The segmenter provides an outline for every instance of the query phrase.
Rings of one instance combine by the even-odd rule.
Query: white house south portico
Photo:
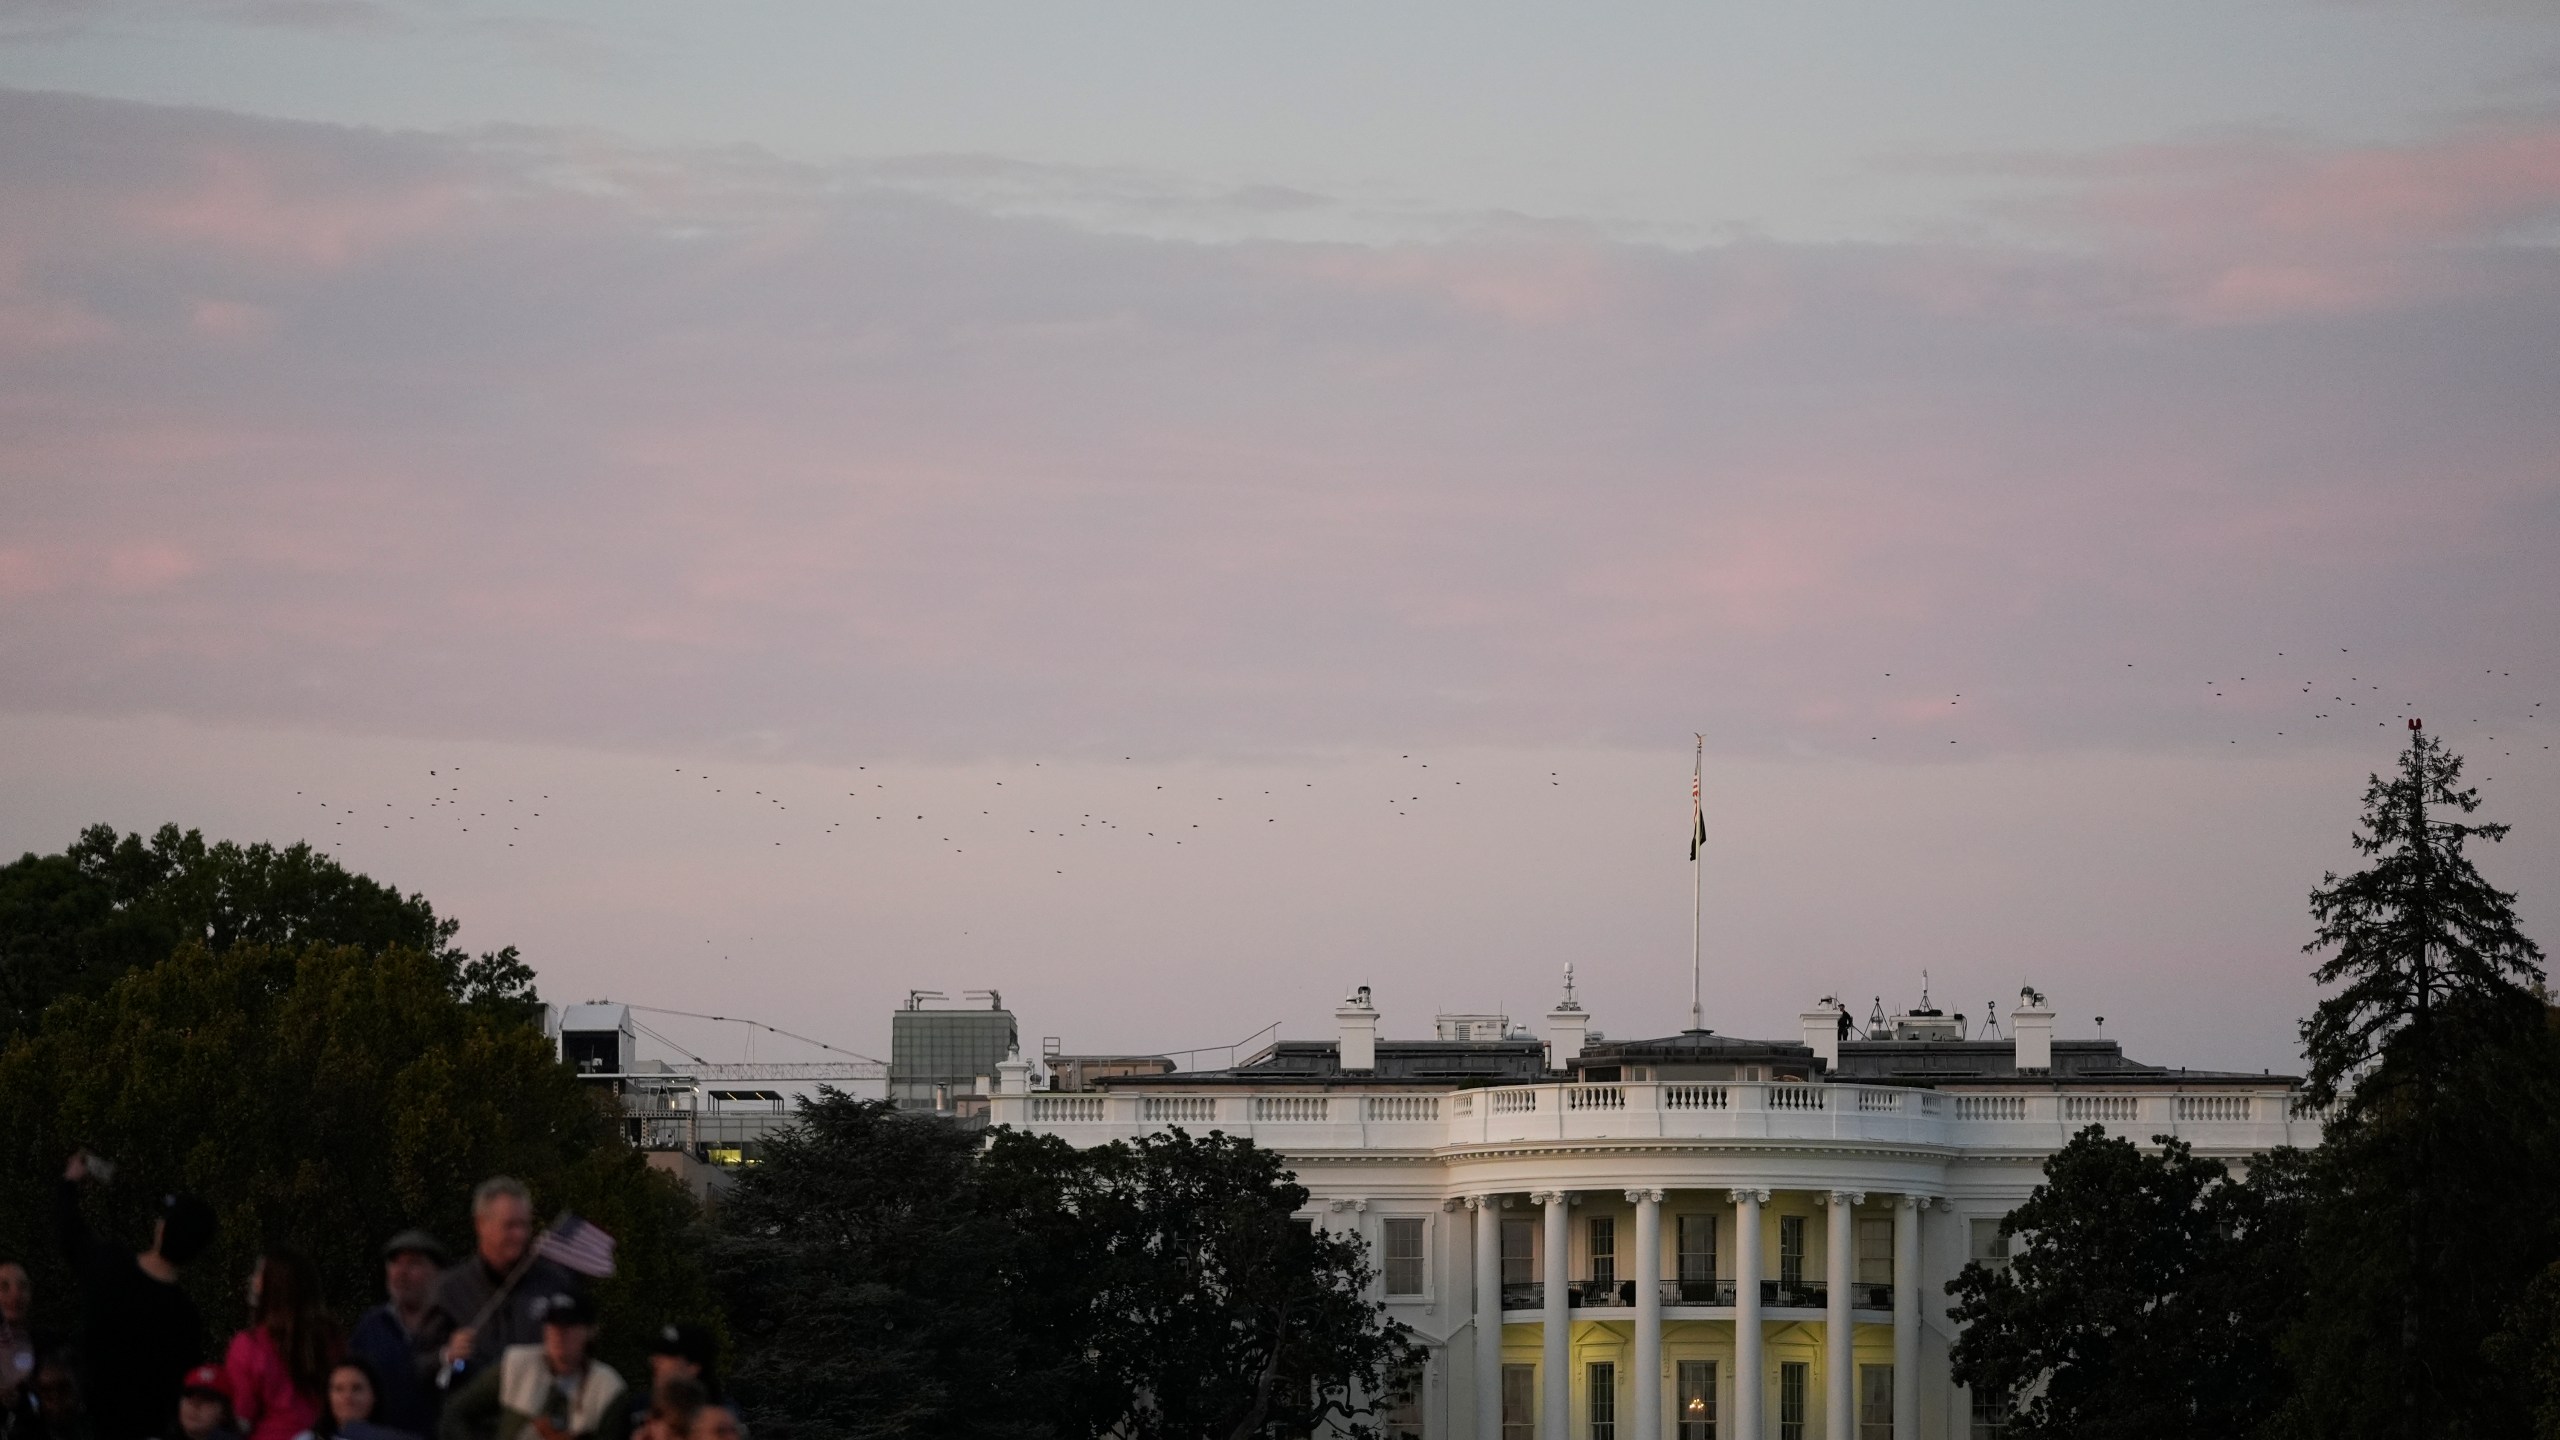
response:
[[[1474,1017],[1448,1017],[1433,1040],[1387,1039],[1365,987],[1342,1004],[1337,1042],[1284,1041],[1227,1070],[1107,1078],[1085,1092],[1035,1088],[1032,1065],[1010,1060],[996,1083],[992,1119],[1093,1144],[1175,1126],[1234,1133],[1284,1153],[1311,1195],[1312,1222],[1361,1233],[1380,1272],[1379,1296],[1429,1353],[1403,1433],[1438,1440],[1945,1440],[1979,1433],[1970,1400],[1948,1378],[1945,1285],[1970,1258],[1999,1262],[1996,1223],[2040,1181],[2042,1161],[2090,1122],[2139,1139],[2174,1133],[2204,1153],[2236,1160],[2277,1145],[2317,1143],[2317,1126],[2296,1114],[2290,1078],[2165,1070],[2126,1059],[2114,1041],[2055,1039],[2052,1013],[2030,992],[2008,1018],[2009,1039],[1973,1039],[1926,1007],[1855,1037],[1834,1007],[1807,1012],[1795,1041],[1754,1041],[1698,1030],[1637,1042],[1589,1039],[1589,1017],[1567,996],[1536,1039]]]

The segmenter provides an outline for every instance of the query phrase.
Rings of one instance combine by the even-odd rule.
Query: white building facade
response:
[[[1806,1013],[1798,1041],[1760,1043],[1695,1030],[1661,1040],[1584,1043],[1589,1020],[1570,999],[1548,1018],[1547,1036],[1384,1041],[1365,987],[1342,1005],[1338,1042],[1283,1042],[1231,1070],[1113,1078],[1083,1092],[1037,1090],[1027,1062],[1002,1066],[990,1119],[1092,1145],[1173,1128],[1229,1132],[1285,1154],[1310,1196],[1310,1222],[1361,1234],[1380,1273],[1377,1296],[1429,1351],[1415,1403],[1398,1421],[1406,1434],[1431,1440],[1969,1440],[1998,1428],[1950,1378],[1946,1285],[1969,1260],[2002,1261],[1996,1224],[2040,1183],[2043,1161],[2090,1123],[2144,1143],[2168,1134],[2233,1163],[2276,1146],[2317,1144],[2317,1122],[2298,1113],[2292,1078],[2165,1070],[2125,1060],[2113,1041],[2056,1041],[2040,996],[2024,996],[2004,1039],[1963,1039],[1962,1025],[1923,1009],[1857,1039],[1835,1007]]]

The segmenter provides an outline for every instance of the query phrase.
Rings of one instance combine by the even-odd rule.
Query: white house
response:
[[[1996,1223],[2038,1184],[2044,1159],[2092,1122],[2145,1143],[2164,1133],[2234,1162],[2275,1146],[2317,1144],[2317,1120],[2299,1113],[2293,1077],[2171,1070],[2127,1060],[2115,1041],[2059,1039],[2042,997],[2025,991],[2003,1038],[1965,1039],[1961,1022],[1923,1007],[1857,1038],[1835,1006],[1806,1012],[1798,1040],[1756,1042],[1697,1029],[1649,1041],[1597,1041],[1569,987],[1539,1040],[1482,1017],[1456,1017],[1435,1040],[1386,1040],[1367,986],[1342,1002],[1336,1042],[1280,1042],[1227,1070],[1104,1077],[1086,1091],[1033,1090],[1033,1066],[1016,1056],[1000,1068],[990,1119],[1091,1145],[1173,1127],[1232,1132],[1284,1153],[1311,1194],[1311,1221],[1363,1234],[1381,1272],[1380,1299],[1428,1345],[1429,1359],[1405,1433],[1434,1440],[1949,1440],[1999,1433],[1949,1378],[1945,1285],[1969,1259],[2001,1260]]]

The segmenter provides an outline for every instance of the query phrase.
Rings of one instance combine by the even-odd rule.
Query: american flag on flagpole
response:
[[[575,1273],[599,1279],[611,1277],[615,1272],[615,1241],[610,1234],[565,1210],[556,1221],[536,1241],[536,1253]]]
[[[1702,770],[1693,769],[1692,799],[1693,803],[1693,823],[1689,857],[1692,863],[1696,862],[1706,838],[1706,833],[1703,821],[1702,798]]]

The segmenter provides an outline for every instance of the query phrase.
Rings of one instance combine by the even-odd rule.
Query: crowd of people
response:
[[[57,1231],[77,1284],[76,1319],[53,1330],[36,1326],[34,1288],[25,1265],[0,1258],[0,1440],[745,1440],[745,1425],[716,1382],[716,1338],[696,1325],[668,1325],[651,1339],[646,1385],[636,1387],[592,1353],[599,1322],[583,1278],[539,1252],[528,1189],[506,1176],[485,1180],[472,1194],[472,1248],[457,1261],[425,1230],[401,1230],[382,1249],[384,1300],[344,1327],[326,1306],[313,1264],[292,1249],[267,1249],[246,1278],[246,1322],[216,1355],[198,1308],[179,1282],[216,1239],[216,1213],[201,1200],[180,1193],[161,1198],[149,1247],[134,1252],[93,1236],[81,1207],[82,1186],[104,1180],[104,1164],[83,1153],[70,1158],[57,1193]]]

